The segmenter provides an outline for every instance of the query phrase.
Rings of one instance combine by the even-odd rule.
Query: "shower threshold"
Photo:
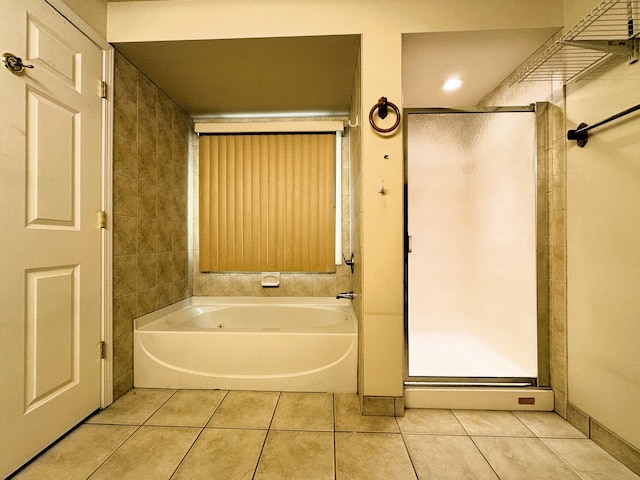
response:
[[[404,382],[404,386],[417,387],[537,387],[538,383],[536,378],[512,377],[507,378],[501,377],[498,378],[494,377],[425,377],[415,378],[410,378]]]
[[[406,381],[404,385],[404,399],[406,408],[457,409],[480,410],[519,410],[554,411],[554,393],[549,387],[538,387],[527,382],[487,382],[483,383]]]

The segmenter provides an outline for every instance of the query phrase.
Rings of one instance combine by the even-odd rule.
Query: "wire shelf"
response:
[[[525,81],[542,81],[559,80],[568,82],[613,54],[606,51],[580,46],[569,45],[565,42],[605,41],[612,46],[640,36],[640,0],[605,0],[575,26],[558,38],[553,38],[532,55],[516,72],[510,80],[510,84],[519,83]]]

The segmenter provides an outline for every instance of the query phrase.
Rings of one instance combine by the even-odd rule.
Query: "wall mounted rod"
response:
[[[608,123],[638,110],[640,110],[640,104],[639,104],[609,117],[592,125],[588,125],[584,123],[579,124],[578,129],[567,131],[567,140],[576,140],[578,146],[583,147],[585,146],[588,140],[588,132],[593,129]]]

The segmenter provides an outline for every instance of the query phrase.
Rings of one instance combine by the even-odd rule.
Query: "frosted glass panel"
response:
[[[412,249],[408,261],[408,281],[409,375],[413,377],[537,377],[536,249],[534,127],[535,115],[530,112],[502,112],[498,113],[430,113],[410,114],[408,128],[408,232],[412,237]]]

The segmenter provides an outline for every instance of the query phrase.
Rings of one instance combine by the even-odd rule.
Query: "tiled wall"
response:
[[[355,295],[353,305],[358,321],[359,341],[358,350],[359,354],[358,369],[358,392],[360,392],[362,403],[363,381],[364,376],[363,367],[363,303],[362,299],[363,285],[363,247],[364,243],[363,234],[363,189],[362,185],[363,169],[361,150],[361,125],[350,129],[350,141],[351,187],[352,197],[351,201],[352,209],[351,213],[352,245],[354,256],[354,270],[352,284]],[[360,115],[362,105],[361,98],[361,80],[360,76],[361,68],[359,55],[351,98],[350,121],[354,124],[362,123],[363,120]]]
[[[200,273],[199,268],[199,253],[198,240],[199,236],[198,221],[199,215],[198,192],[199,173],[198,150],[198,139],[195,138],[193,148],[192,191],[193,195],[189,200],[193,206],[193,222],[191,226],[193,234],[193,296],[256,296],[260,297],[271,296],[277,297],[290,296],[329,297],[334,296],[338,293],[352,290],[351,285],[351,270],[344,262],[336,267],[336,273],[281,273],[280,287],[274,288],[262,288],[261,283],[261,273]],[[342,252],[348,259],[350,254],[349,237],[350,202],[349,195],[349,129],[344,129],[342,146]],[[287,121],[278,117],[277,121]],[[324,120],[336,120],[334,117]]]
[[[549,184],[549,243],[550,253],[549,257],[550,275],[550,354],[551,384],[555,398],[555,409],[562,417],[567,418],[567,306],[567,279],[566,268],[567,264],[566,203],[566,139],[564,90],[561,85],[555,85],[551,98],[550,115],[550,139],[549,149],[550,161]]]
[[[116,53],[115,64],[114,107],[113,244],[113,362],[114,400],[133,387],[133,336],[132,319],[190,296],[187,218],[189,140],[191,129],[190,118],[174,103],[120,54]]]

